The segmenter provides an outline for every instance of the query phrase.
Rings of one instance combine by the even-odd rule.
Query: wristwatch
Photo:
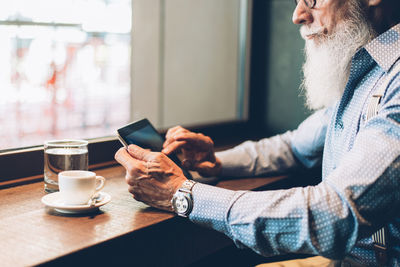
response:
[[[172,206],[175,212],[180,216],[184,217],[188,217],[193,208],[192,188],[196,183],[195,181],[191,180],[186,180],[173,196],[172,201],[171,199]]]

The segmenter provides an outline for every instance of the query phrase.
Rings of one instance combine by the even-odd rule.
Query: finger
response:
[[[214,144],[211,138],[202,134],[195,133],[191,132],[187,133],[178,134],[174,136],[176,141],[185,141],[189,144],[195,146],[199,148],[202,148],[202,150],[206,150],[213,146]]]
[[[167,131],[165,138],[166,137],[167,140],[169,138],[173,135],[178,131],[187,130],[180,126],[176,126],[171,128]]]
[[[151,157],[152,152],[150,150],[144,149],[136,145],[129,145],[127,151],[130,155],[136,159],[143,161],[149,161]]]
[[[166,137],[166,139],[163,145],[163,147],[165,147],[171,143],[175,141],[175,136],[178,134],[188,133],[191,132],[179,126],[176,127],[167,132]]]
[[[179,141],[185,141],[189,140],[191,143],[197,134],[186,130],[182,128],[184,130],[178,130],[173,134],[170,135],[168,139],[167,138],[163,145],[164,148],[168,146],[179,139]]]
[[[135,179],[126,172],[125,179],[126,183],[131,186],[134,182],[133,180]]]
[[[140,163],[141,164],[139,168],[131,171],[126,171],[125,180],[127,184],[131,186],[136,185],[137,185],[139,180],[147,179],[151,178],[150,173],[146,167],[144,165]]]
[[[194,170],[200,172],[207,172],[213,170],[213,169],[215,166],[215,164],[211,162],[207,161],[199,163],[193,165],[192,168]]]
[[[154,176],[154,174],[164,173],[163,172],[162,165],[158,162],[148,162],[147,165],[147,171],[149,175],[150,173],[150,176]],[[139,178],[138,180],[140,180]]]
[[[147,174],[146,171],[146,167],[143,162],[132,157],[125,148],[122,148],[117,151],[115,158],[126,170],[126,182],[129,184],[133,183],[134,180]]]
[[[172,143],[175,142],[175,138],[172,138],[170,137],[166,139],[163,144],[163,148],[167,147],[168,146]]]
[[[124,149],[126,152],[126,148],[124,147],[122,147],[115,153],[114,157],[117,162],[119,162],[119,158],[122,156],[120,154],[124,153],[123,152]]]
[[[130,192],[132,196],[135,200],[140,201],[141,201],[141,198],[139,197],[140,193],[138,193],[136,187],[132,186],[129,186],[128,188],[129,194]]]
[[[128,170],[132,169],[132,168],[138,160],[132,157],[124,147],[122,147],[116,152],[115,156],[115,160]]]
[[[168,155],[181,149],[182,148],[184,148],[187,143],[186,141],[180,141],[178,142],[176,141],[172,143],[165,147],[162,151],[164,154]]]

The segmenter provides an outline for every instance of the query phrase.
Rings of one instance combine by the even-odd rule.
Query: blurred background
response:
[[[43,144],[44,140],[66,138],[95,138],[115,135],[116,129],[132,121],[147,117],[161,130],[177,124],[190,127],[242,123],[243,130],[252,132],[251,136],[267,136],[295,128],[308,114],[299,88],[303,58],[303,43],[298,32],[298,27],[292,24],[291,17],[294,7],[293,0],[39,0],[13,0],[3,4],[0,13],[0,150],[4,150]],[[227,130],[228,135],[236,134]]]
[[[129,121],[131,16],[131,0],[55,0],[14,0],[2,5],[0,12],[0,59],[0,123],[1,127],[0,138],[0,148],[11,148],[43,144],[43,140],[62,138],[85,138],[112,134],[114,128]]]

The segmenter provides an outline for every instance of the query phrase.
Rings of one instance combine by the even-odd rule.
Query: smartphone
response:
[[[122,144],[127,148],[130,144],[134,144],[139,146],[145,149],[150,149],[151,151],[160,152],[163,148],[163,144],[165,140],[147,119],[143,119],[127,125],[117,130],[118,137]],[[189,179],[193,179],[189,171],[182,167],[181,161],[179,159],[176,154],[173,153],[168,156],[171,160],[175,162],[182,170],[185,176]]]

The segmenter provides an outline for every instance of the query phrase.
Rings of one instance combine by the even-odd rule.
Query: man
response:
[[[306,58],[303,87],[306,91],[308,106],[317,111],[300,125],[298,129],[258,142],[246,142],[228,151],[214,153],[213,140],[203,135],[190,132],[180,127],[171,128],[167,133],[163,153],[150,152],[135,146],[117,151],[116,158],[127,170],[126,178],[130,191],[136,199],[158,208],[179,213],[194,222],[225,233],[240,247],[248,247],[265,256],[293,253],[306,253],[339,260],[346,258],[356,264],[371,266],[382,264],[400,266],[400,73],[396,69],[400,62],[400,0],[297,0],[292,22],[302,25],[300,32],[306,41]],[[247,176],[289,171],[301,166],[310,168],[322,162],[323,170],[322,182],[315,186],[263,192],[232,191],[198,183],[188,182],[181,170],[165,155],[180,150],[184,157],[184,166],[205,176]],[[371,234],[386,226],[387,253],[375,255]],[[378,112],[371,112],[371,99],[379,99]],[[376,96],[383,86],[383,97]],[[387,255],[387,261],[381,255]]]

